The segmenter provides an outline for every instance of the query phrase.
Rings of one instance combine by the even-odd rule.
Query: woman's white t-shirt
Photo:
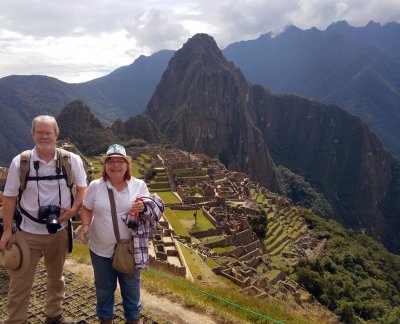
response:
[[[89,233],[89,245],[91,250],[97,255],[104,257],[110,257],[113,255],[116,239],[114,232],[109,197],[107,187],[113,191],[115,201],[120,237],[122,239],[130,239],[131,235],[131,231],[126,225],[122,218],[129,213],[133,201],[137,198],[146,195],[150,195],[145,182],[139,179],[131,178],[127,183],[127,187],[121,191],[117,191],[107,179],[106,183],[103,179],[98,179],[91,182],[88,188],[83,204],[86,208],[93,211],[93,217]]]

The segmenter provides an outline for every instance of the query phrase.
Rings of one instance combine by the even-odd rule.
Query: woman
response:
[[[126,226],[126,220],[131,212],[136,213],[143,212],[145,207],[142,201],[136,201],[138,197],[150,194],[144,181],[131,177],[131,158],[127,155],[123,146],[113,144],[108,148],[107,153],[102,159],[103,163],[102,178],[91,182],[84,200],[81,212],[81,221],[82,225],[80,237],[85,244],[90,233],[90,254],[94,271],[97,302],[96,310],[100,323],[112,323],[114,312],[114,296],[118,279],[120,287],[126,323],[138,323],[141,308],[140,297],[140,268],[147,264],[136,264],[136,271],[132,274],[119,272],[112,267],[112,257],[116,241],[113,225],[108,191],[109,187],[114,194],[119,230],[121,239],[131,239],[133,231]]]

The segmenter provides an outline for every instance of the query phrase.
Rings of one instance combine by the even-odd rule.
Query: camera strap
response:
[[[35,171],[36,171],[36,177],[28,177],[28,180],[36,180],[37,186],[37,193],[38,197],[37,198],[39,208],[41,206],[40,202],[39,187],[39,181],[42,180],[57,180],[58,184],[59,200],[59,206],[61,206],[61,195],[60,178],[64,178],[66,176],[61,176],[61,169],[60,160],[61,159],[57,158],[56,163],[56,175],[54,176],[45,176],[39,177],[38,173],[39,167],[39,161],[35,161],[33,162]]]
[[[39,183],[38,185],[39,180],[41,180],[39,176],[38,177],[39,161],[34,161],[33,164],[34,164],[34,168],[36,172],[36,177],[31,177],[32,179],[30,180],[36,180],[37,184],[37,195],[38,193],[37,199],[39,207],[40,207],[39,187]],[[37,219],[31,215],[19,204],[19,208],[21,213],[25,216],[29,218],[31,220],[37,223],[44,224],[46,224],[46,221]]]
[[[57,153],[56,168],[56,172],[58,184],[59,196],[59,206],[61,206],[61,194],[60,181],[59,177],[61,173],[61,164],[58,152]]]
[[[38,206],[40,207],[39,189],[39,185],[38,181],[39,183],[38,177],[39,161],[34,161],[33,164],[34,164],[34,168],[36,172],[36,176],[37,190],[37,194]]]
[[[39,161],[33,161],[33,165],[36,173],[36,177],[27,177],[27,180],[32,180],[36,181],[37,185],[37,200],[39,208],[41,206],[40,202],[39,185],[39,181],[44,180],[57,180],[58,182],[59,200],[59,204],[61,207],[61,194],[60,179],[66,179],[66,175],[65,174],[61,175],[61,171],[60,160],[59,157],[56,162],[56,175],[50,176],[43,176],[39,177],[38,173],[39,167]],[[31,220],[37,223],[44,224],[47,222],[43,220],[43,221],[36,218],[31,215],[19,204],[19,209],[22,214],[27,217]]]
[[[22,214],[31,220],[37,223],[44,224],[48,223],[47,222],[43,220],[44,221],[39,220],[39,219],[34,217],[31,215],[25,210],[20,206],[19,205],[19,209]]]

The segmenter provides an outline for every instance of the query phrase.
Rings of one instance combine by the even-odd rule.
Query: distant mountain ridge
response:
[[[345,22],[339,22],[329,26],[324,32],[314,28],[304,30],[291,26],[279,35],[265,34],[254,40],[240,42],[229,45],[222,53],[239,67],[250,82],[265,85],[275,92],[284,93],[293,93],[325,102],[336,104],[367,122],[384,144],[386,148],[395,154],[400,154],[400,91],[400,24],[392,23],[383,25],[371,22],[365,27],[351,27]]]
[[[11,76],[0,78],[0,148],[2,153],[0,157],[0,165],[8,166],[12,158],[21,151],[32,147],[33,143],[30,133],[30,126],[32,118],[40,114],[49,114],[55,116],[66,106],[74,100],[84,101],[98,118],[106,125],[110,125],[118,118],[126,119],[143,111],[169,59],[171,51],[160,51],[149,58],[144,56],[139,57],[133,64],[118,69],[106,76],[88,82],[77,84],[69,84],[48,76]]]
[[[365,27],[351,27],[345,22],[336,22],[323,31],[313,28],[304,31],[293,26],[275,37],[271,33],[260,36],[257,40],[240,42],[232,44],[222,51],[224,55],[240,68],[248,80],[254,83],[264,84],[276,92],[295,93],[327,102],[335,103],[349,112],[361,117],[375,132],[388,150],[395,154],[400,154],[399,108],[400,104],[400,44],[400,27],[399,23],[380,24],[371,22]],[[103,77],[83,83],[70,84],[44,76],[11,76],[0,79],[0,116],[7,116],[0,120],[0,149],[5,153],[0,156],[0,165],[8,165],[14,155],[32,145],[29,129],[32,117],[39,114],[48,113],[55,115],[70,102],[77,99],[85,102],[102,122],[109,125],[118,118],[124,120],[129,117],[143,112],[174,51],[164,50],[147,57],[141,56],[128,66],[122,67]]]

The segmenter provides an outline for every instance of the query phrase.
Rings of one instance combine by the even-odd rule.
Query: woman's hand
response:
[[[80,214],[81,226],[80,235],[79,235],[82,242],[85,244],[87,243],[89,237],[89,233],[90,225],[92,221],[93,217],[93,211],[88,209],[84,206],[81,207]]]
[[[144,211],[144,204],[142,200],[140,199],[135,199],[137,200],[133,201],[132,206],[130,210],[132,212],[139,213]]]
[[[88,239],[89,237],[89,233],[90,225],[85,224],[81,226],[80,237],[81,240],[83,244],[87,244]]]

